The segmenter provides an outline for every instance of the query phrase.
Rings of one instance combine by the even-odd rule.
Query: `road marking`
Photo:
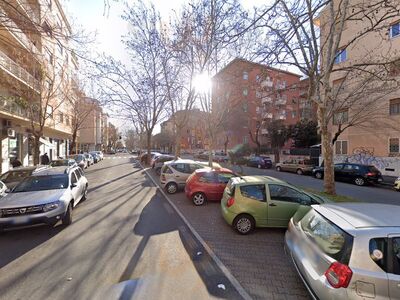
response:
[[[164,191],[152,177],[148,172],[149,168],[145,168],[138,162],[137,162],[140,166],[145,172],[157,189],[161,192],[164,197],[175,211],[180,217],[192,233],[200,243],[223,273],[237,291],[243,298],[243,299],[248,300],[252,299],[250,295],[249,295],[238,281],[207,244],[199,234],[192,226],[186,218],[180,211],[178,208]]]

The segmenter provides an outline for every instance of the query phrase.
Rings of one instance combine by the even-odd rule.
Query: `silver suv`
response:
[[[21,226],[44,223],[54,226],[60,219],[65,226],[71,224],[72,220],[72,210],[79,202],[87,197],[88,182],[82,171],[78,166],[73,167],[55,167],[36,172],[22,181],[9,193],[4,197],[0,199],[0,230],[9,227]]]
[[[368,203],[343,203],[337,204],[314,205],[310,211],[300,220],[296,220],[296,215],[291,219],[285,236],[286,246],[290,253],[297,271],[313,297],[317,299],[400,299],[400,206]]]

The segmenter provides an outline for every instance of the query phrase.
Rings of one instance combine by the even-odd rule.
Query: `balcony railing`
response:
[[[33,76],[14,61],[10,58],[3,52],[0,49],[0,67],[10,74],[15,77],[20,81],[27,85],[31,88],[37,91],[39,91],[40,87],[39,81]]]
[[[39,54],[39,50],[37,48],[33,43],[22,30],[12,19],[8,17],[6,12],[0,7],[0,15],[4,15],[3,21],[2,23],[7,30],[26,48],[34,54],[37,55]]]
[[[11,115],[31,120],[36,121],[40,120],[39,119],[39,113],[35,114],[36,115],[31,115],[29,109],[25,108],[19,104],[13,99],[10,96],[0,95],[0,111],[2,111],[11,114]]]

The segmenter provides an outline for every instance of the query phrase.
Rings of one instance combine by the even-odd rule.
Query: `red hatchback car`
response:
[[[223,168],[217,169],[199,169],[194,172],[186,181],[185,190],[186,196],[193,201],[193,203],[197,206],[203,205],[206,201],[220,201],[223,195],[224,190],[227,184],[231,178],[237,176],[237,175],[230,170]]]

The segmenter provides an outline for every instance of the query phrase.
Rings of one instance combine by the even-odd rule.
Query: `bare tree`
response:
[[[390,43],[386,37],[390,22],[394,18],[399,16],[399,1],[351,1],[347,0],[339,1],[327,0],[313,1],[309,0],[291,1],[276,0],[271,5],[260,10],[249,28],[257,27],[266,29],[266,40],[260,42],[258,54],[261,59],[268,63],[297,69],[309,78],[309,99],[316,104],[318,113],[318,121],[321,134],[325,170],[324,181],[324,188],[327,193],[334,194],[335,190],[333,167],[333,147],[336,140],[343,131],[350,126],[360,126],[375,118],[376,113],[381,112],[377,98],[394,91],[397,87],[397,82],[388,72],[394,62],[398,61],[398,54],[390,51],[380,51],[361,46],[367,36],[381,39],[383,43]],[[349,50],[363,52],[363,57],[350,63],[340,62]],[[349,28],[356,28],[352,34],[344,39],[344,32]],[[332,127],[334,121],[338,126]],[[386,90],[383,95],[378,93]],[[343,89],[346,84],[349,88]]]

